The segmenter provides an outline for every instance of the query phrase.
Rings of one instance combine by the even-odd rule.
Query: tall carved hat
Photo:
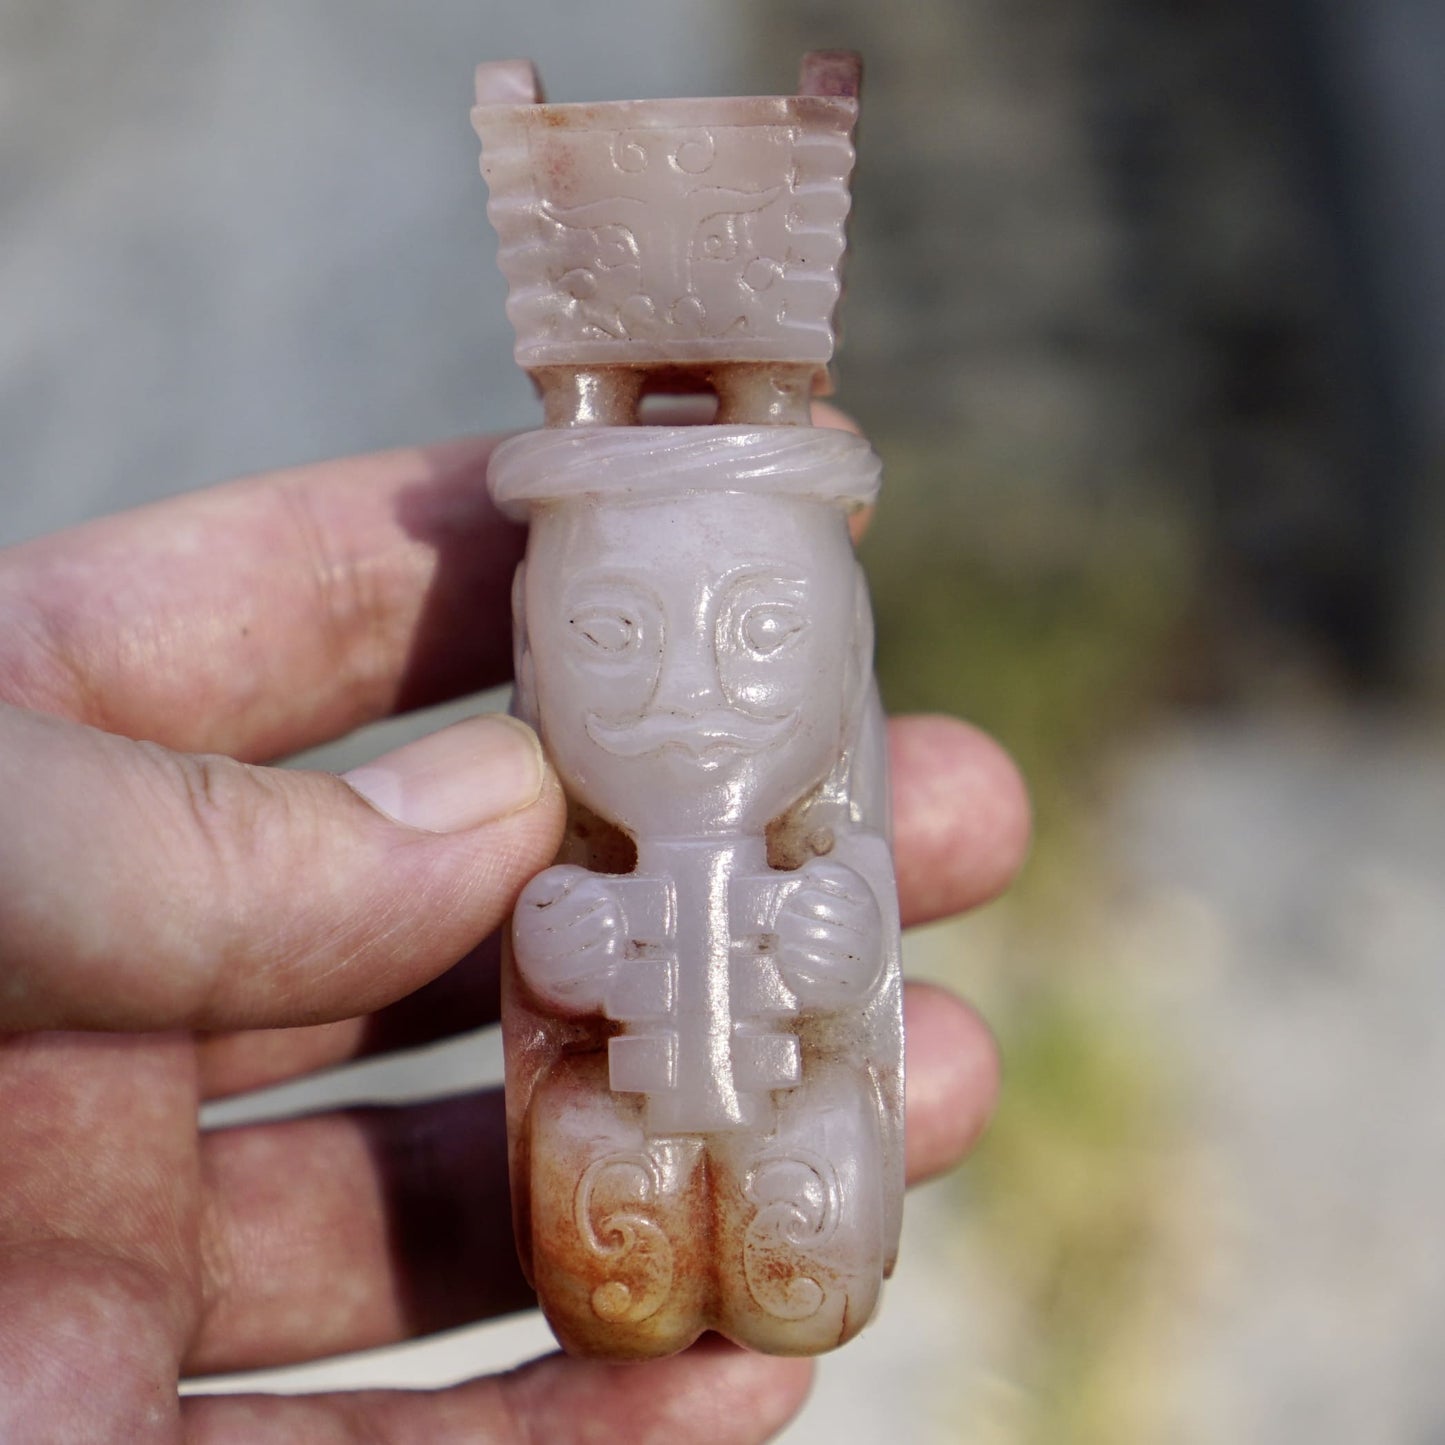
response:
[[[849,52],[813,52],[804,58],[797,96],[546,104],[531,63],[511,60],[479,67],[473,123],[482,141],[481,167],[489,188],[489,215],[500,240],[499,263],[509,285],[508,314],[516,333],[516,361],[527,371],[554,366],[632,366],[782,363],[815,367],[816,388],[826,390],[826,367],[833,353],[858,98],[859,61]]]

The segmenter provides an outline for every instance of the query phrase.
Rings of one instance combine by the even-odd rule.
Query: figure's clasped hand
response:
[[[587,1014],[601,1011],[606,987],[622,954],[625,924],[616,893],[601,876],[575,865],[559,865],[546,869],[530,882],[519,897],[512,929],[519,974],[536,995],[550,1006],[569,1013]]]
[[[802,867],[803,882],[783,900],[774,926],[778,941],[778,963],[784,979],[805,1009],[834,1009],[856,1003],[875,981],[882,964],[882,921],[878,903],[868,883],[848,865],[827,859],[814,859]]]

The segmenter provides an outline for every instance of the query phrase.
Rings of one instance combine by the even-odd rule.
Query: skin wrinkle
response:
[[[232,1293],[237,1277],[237,1260],[232,1247],[233,1234],[225,1228],[224,1205],[220,1194],[214,1157],[201,1149],[199,1159],[201,1199],[197,1223],[197,1308],[192,1340],[204,1337],[213,1327],[216,1316]]]
[[[387,587],[387,558],[379,556],[362,560],[337,548],[312,490],[294,478],[278,487],[278,498],[293,524],[290,534],[302,554],[301,569],[315,587],[316,614],[323,618],[328,665],[334,677],[342,678],[342,689],[368,711],[380,711],[389,694],[383,662],[389,650],[383,641],[390,631],[393,612]]]
[[[378,960],[403,953],[397,944],[414,942],[417,929],[414,893],[394,884],[389,894],[370,900],[374,911],[358,920],[345,903],[352,889],[345,879],[356,863],[338,859],[332,887],[312,897],[299,919],[278,919],[275,934],[267,936],[265,919],[247,918],[244,952],[270,958],[269,981],[273,994],[287,1004],[368,960],[376,968]],[[494,872],[490,867],[470,875],[470,889],[461,877],[447,879],[441,891],[431,890],[426,925],[429,932],[446,933],[467,916],[467,898],[489,895],[517,862],[517,850],[499,849],[506,866]],[[362,856],[359,868],[371,873],[384,866],[394,877],[434,871],[435,854],[423,839],[409,847],[392,847],[381,857]],[[289,837],[290,850],[336,852],[323,831],[315,826],[319,814],[308,809],[302,816],[311,838],[298,841],[295,829],[277,829],[278,839],[260,839],[258,853],[283,857],[288,850],[273,845]],[[316,786],[342,799],[345,806],[366,809],[358,817],[372,832],[375,816],[338,781],[316,779]],[[255,874],[254,864],[234,869],[237,878]],[[353,838],[347,852],[371,853]],[[228,980],[236,971],[231,964],[222,968],[221,977]],[[289,884],[284,868],[276,886],[283,889]],[[413,852],[420,854],[413,865],[408,856]]]
[[[152,756],[158,768],[180,774],[182,804],[189,818],[191,838],[200,840],[200,848],[186,847],[187,865],[193,869],[199,856],[205,875],[192,884],[192,890],[205,900],[205,908],[185,910],[198,930],[202,916],[225,937],[234,937],[245,927],[244,910],[235,893],[237,882],[248,875],[235,859],[236,838],[249,840],[254,831],[255,805],[252,794],[233,770],[242,766],[214,755],[188,757],[154,749]],[[203,965],[204,977],[193,980],[196,992],[185,1021],[213,1012],[231,977],[225,942],[207,947],[206,938],[195,937],[194,958]],[[176,797],[174,788],[163,788],[161,797],[168,802]]]
[[[152,665],[134,675],[150,678],[167,676],[173,655],[196,649],[168,645],[144,594],[153,581],[146,573],[144,555],[131,560],[142,565],[127,568],[103,522],[90,524],[74,533],[92,542],[90,551],[67,557],[50,538],[14,550],[6,560],[5,591],[29,604],[37,624],[20,635],[5,638],[6,658],[15,656],[16,644],[27,637],[41,648],[40,678],[62,674],[66,684],[58,688],[41,687],[40,694],[52,694],[52,711],[110,729],[124,721],[114,710],[120,694],[103,686],[102,678],[125,674],[131,640],[140,633],[153,639],[147,653]],[[20,690],[14,701],[36,705],[34,682]],[[34,672],[33,661],[21,654],[20,677],[30,682]],[[131,614],[130,626],[118,629],[113,622],[117,612]],[[197,613],[188,610],[183,621],[193,630]]]
[[[190,1371],[230,1368],[232,1359],[245,1358],[259,1364],[288,1363],[300,1348],[328,1354],[368,1343],[379,1331],[366,1321],[379,1302],[373,1283],[389,1276],[380,1259],[386,1240],[384,1197],[367,1169],[364,1139],[329,1128],[321,1119],[297,1121],[287,1136],[261,1126],[233,1131],[209,1148],[208,1171],[226,1199],[217,1223],[233,1241],[227,1252],[244,1254],[250,1265],[234,1282],[231,1297],[213,1312],[193,1341],[185,1364]],[[307,1211],[285,1207],[302,1189],[314,1189],[330,1207]],[[401,1329],[401,1315],[393,1309],[384,1321],[391,1335]],[[213,1341],[227,1341],[218,1353]]]
[[[438,1020],[443,1020],[450,1034],[468,1031],[496,1023],[501,940],[495,932],[438,978],[374,1015],[327,1024],[205,1036],[199,1040],[204,1099],[224,1097],[296,1073],[322,1069],[356,1058],[428,1045],[438,1040]]]
[[[272,788],[264,775],[253,775],[235,761],[213,755],[186,757],[148,743],[137,744],[145,769],[138,775],[143,785],[141,812],[151,814],[149,828],[132,828],[166,853],[159,872],[172,881],[177,904],[166,912],[161,930],[153,933],[151,948],[155,960],[166,962],[165,990],[178,1026],[207,1015],[227,993],[239,949],[255,950],[256,940],[249,936],[250,913],[238,893],[238,884],[275,871],[258,824],[271,822],[265,808],[285,805],[285,795]]]
[[[174,1380],[181,1344],[192,1325],[191,1309],[166,1273],[73,1240],[34,1246],[30,1251],[0,1250],[0,1437],[21,1441],[46,1437],[6,1432],[7,1410],[20,1410],[20,1420],[42,1418],[54,1422],[58,1411],[71,1411],[94,1426],[96,1412],[103,1409],[112,1428],[119,1431],[103,1438],[140,1441],[174,1438],[168,1427],[165,1436],[142,1435],[126,1428],[127,1417],[131,1426],[164,1425],[175,1417],[175,1397],[166,1380]],[[25,1295],[26,1280],[32,1276],[45,1282],[43,1290]],[[101,1439],[98,1433],[60,1438]],[[35,1414],[23,1413],[33,1401]]]
[[[495,899],[479,927],[489,934],[511,906],[524,881],[524,866],[532,852],[504,835],[501,842],[483,850],[475,868],[458,872],[428,899],[427,929],[439,935],[455,932],[455,925],[471,915],[471,901],[480,895]],[[410,944],[415,938],[417,923],[410,891],[399,888],[364,936],[358,939],[348,955],[336,958],[328,966],[297,969],[298,981],[308,987],[340,970],[353,967],[358,956],[401,952],[388,946],[395,943]],[[410,850],[420,854],[420,867],[428,867],[433,857],[426,840],[418,840],[409,848],[393,852],[395,872],[408,872],[407,855]],[[468,951],[465,940],[459,945],[458,960]],[[468,939],[477,929],[475,924],[466,931]]]
[[[36,607],[33,597],[11,588],[5,599],[0,648],[0,700],[56,716],[94,716],[103,724],[101,699],[83,660],[67,642],[65,630],[58,625],[57,609]]]
[[[194,1119],[195,1061],[188,1039],[176,1036],[145,1041],[120,1036],[39,1034],[13,1041],[0,1054],[0,1089],[11,1108],[0,1119],[0,1252],[55,1250],[57,1259],[75,1263],[93,1255],[124,1262],[152,1278],[169,1281],[184,1315],[194,1292],[196,1151],[177,1127]],[[91,1152],[89,1173],[76,1180],[72,1147],[74,1140],[85,1140]]]
[[[126,513],[11,549],[0,561],[0,606],[30,623],[0,633],[0,697],[184,748],[212,748],[255,760],[301,749],[384,715],[397,703],[416,706],[495,681],[509,656],[505,631],[476,627],[477,614],[498,613],[523,534],[492,511],[481,482],[491,442],[471,439],[247,479]],[[142,624],[155,626],[155,669],[133,670],[115,648]],[[310,513],[334,560],[308,563],[296,554],[297,506]],[[354,573],[352,598],[341,584],[316,580],[316,570]],[[230,540],[219,560],[213,546],[217,535]],[[129,627],[116,628],[117,612],[133,614]],[[314,615],[318,595],[327,611]]]
[[[318,942],[311,954],[298,954],[293,939],[285,939],[286,951],[278,951],[277,979],[294,976],[297,990],[314,990],[328,979],[354,969],[363,957],[374,971],[373,986],[384,984],[396,966],[407,964],[417,943],[418,921],[414,910],[421,888],[428,894],[424,932],[431,940],[455,935],[456,958],[464,956],[471,938],[496,926],[520,889],[536,846],[527,847],[503,826],[491,825],[475,840],[469,854],[472,867],[453,867],[437,887],[433,841],[426,838],[410,839],[399,849],[393,848],[387,860],[390,877],[388,895],[373,901],[373,912],[363,920],[360,933],[354,918],[335,924],[336,936],[327,937],[327,920],[344,917],[335,900],[317,899],[316,918],[307,918],[306,934]],[[416,891],[405,884],[420,871],[431,875],[425,883],[418,878]],[[478,919],[474,909],[478,898],[490,900],[485,913]],[[391,956],[399,962],[391,968],[380,968],[380,960]],[[283,985],[279,992],[288,999],[293,993]],[[345,939],[344,952],[336,948],[340,939]]]
[[[194,934],[183,926],[183,915],[173,910],[156,911],[145,903],[157,872],[180,876],[189,892],[198,866],[214,879],[205,852],[188,851],[172,826],[130,826],[121,832],[133,846],[148,834],[163,854],[142,864],[133,847],[115,850],[106,864],[93,846],[108,837],[105,828],[87,838],[66,823],[64,811],[57,809],[38,819],[24,834],[11,840],[16,852],[8,866],[17,882],[34,870],[34,852],[54,846],[79,863],[71,872],[71,887],[84,887],[93,904],[86,911],[56,911],[54,899],[38,886],[30,888],[18,914],[12,905],[4,948],[8,967],[26,967],[47,939],[70,948],[75,981],[79,984],[86,971],[115,971],[114,938],[138,926],[154,935],[148,966],[157,958],[196,956]],[[79,740],[90,749],[85,764],[86,791],[98,799],[106,786],[115,787],[140,816],[174,809],[174,794],[163,797],[156,780],[171,770],[156,751],[88,731],[89,737]],[[48,761],[58,754],[59,731],[65,724],[45,723],[41,743]],[[141,763],[139,769],[119,766],[130,757]],[[22,789],[34,785],[34,779],[15,779]],[[213,896],[217,891],[214,881],[202,891]]]
[[[345,904],[345,887],[338,898],[314,897],[298,928],[295,920],[278,920],[275,935],[253,928],[243,946],[247,954],[258,954],[271,960],[264,972],[271,997],[301,1016],[300,1001],[320,988],[365,966],[374,970],[377,982],[386,982],[396,967],[383,968],[382,959],[394,959],[404,951],[395,945],[414,943],[417,927],[413,900],[400,894],[379,900],[379,911],[363,919],[359,931],[356,918],[333,904]],[[460,889],[450,887],[429,906],[427,926],[440,932],[462,913]],[[222,994],[207,1012],[212,1017],[222,1016],[236,1007]],[[232,967],[223,967],[219,974],[223,983],[234,976]]]
[[[326,536],[348,538],[345,563],[362,602],[356,614],[376,624],[349,638],[348,645],[372,655],[350,664],[358,680],[376,679],[363,714],[352,719],[350,725],[482,687],[496,680],[510,658],[509,638],[475,626],[475,612],[492,613],[505,598],[513,564],[520,558],[521,532],[494,513],[482,481],[491,446],[474,440],[428,448],[418,456],[414,474],[395,481],[386,528],[384,545],[360,549],[344,523],[355,512],[354,489],[338,481],[317,492],[317,514]],[[444,636],[452,654],[486,652],[484,664],[440,689],[428,677]]]
[[[407,1318],[392,1258],[404,1257],[403,1241],[396,1235],[386,1175],[377,1168],[376,1130],[384,1133],[396,1110],[355,1110],[348,1128],[327,1117],[295,1121],[286,1131],[261,1126],[230,1131],[208,1141],[209,1171],[227,1199],[217,1224],[242,1245],[252,1266],[192,1345],[187,1368],[202,1371],[235,1367],[238,1360],[256,1364],[289,1363],[302,1351],[329,1353],[363,1347],[408,1334]],[[302,1195],[313,1197],[314,1208],[295,1208]],[[394,1150],[393,1173],[401,1167],[403,1152]]]

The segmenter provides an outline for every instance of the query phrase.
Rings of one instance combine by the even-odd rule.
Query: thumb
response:
[[[551,860],[561,835],[561,794],[531,730],[506,716],[479,716],[412,743],[343,779],[331,775],[248,766],[225,757],[185,755],[54,718],[0,705],[0,1031],[67,1028],[212,1030],[309,1024],[372,1011],[439,975],[503,919],[523,883]]]

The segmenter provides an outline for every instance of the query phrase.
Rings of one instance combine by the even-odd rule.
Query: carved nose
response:
[[[653,710],[685,715],[696,715],[723,706],[724,702],[711,656],[694,647],[665,658]]]

